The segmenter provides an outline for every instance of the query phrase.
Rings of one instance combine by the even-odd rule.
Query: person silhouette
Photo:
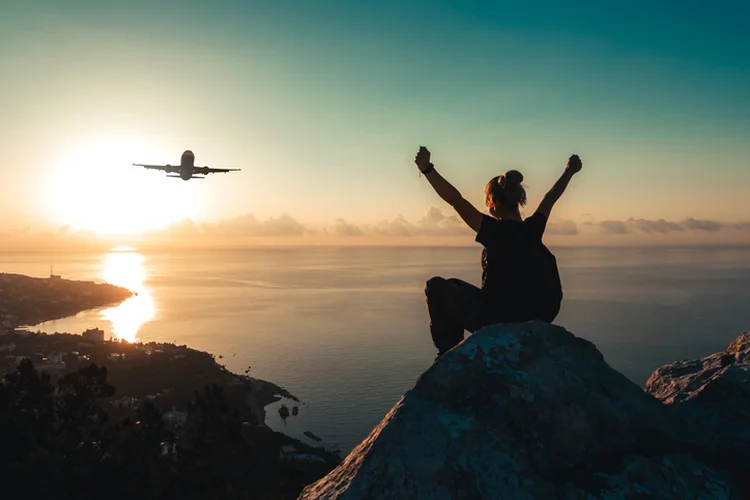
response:
[[[526,191],[522,184],[523,176],[518,170],[511,170],[490,180],[485,187],[485,203],[490,215],[482,213],[463,197],[459,191],[440,175],[431,161],[431,152],[422,145],[414,159],[417,167],[441,198],[453,207],[463,221],[476,232],[475,241],[482,245],[482,288],[455,278],[432,277],[427,281],[425,290],[432,340],[438,351],[438,358],[463,340],[465,331],[473,332],[490,324],[540,320],[551,324],[559,312],[563,295],[556,259],[541,240],[554,205],[564,192],[573,176],[582,169],[582,160],[575,154],[569,158],[563,173],[546,195],[535,212],[523,220],[519,209],[526,205]]]

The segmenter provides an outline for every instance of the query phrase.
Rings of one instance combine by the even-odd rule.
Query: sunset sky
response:
[[[727,241],[750,241],[750,9],[745,2],[535,2],[350,0],[288,1],[11,1],[0,4],[0,211],[0,237],[44,231],[137,235],[170,225],[173,234],[241,233],[254,235],[423,236],[464,237],[450,211],[417,173],[412,161],[419,144],[431,148],[436,168],[480,208],[484,182],[511,167],[523,171],[531,199],[527,216],[559,174],[569,154],[580,153],[585,165],[554,213],[552,232],[560,236],[587,235],[588,241],[633,233],[642,238],[710,239],[720,232]],[[194,151],[197,165],[242,168],[242,172],[186,182],[131,166],[132,162],[177,164],[183,149]]]

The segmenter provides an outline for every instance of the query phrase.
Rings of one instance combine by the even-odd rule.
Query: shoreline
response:
[[[0,358],[5,354],[5,359],[0,359],[0,368],[4,373],[14,368],[22,357],[29,357],[38,367],[53,373],[65,373],[81,365],[73,361],[74,368],[67,369],[61,357],[74,352],[79,357],[81,350],[78,344],[87,343],[82,333],[56,332],[42,332],[33,328],[44,323],[73,317],[83,312],[100,310],[117,305],[136,295],[133,291],[114,285],[89,281],[69,280],[53,274],[46,278],[10,273],[0,273]],[[100,353],[95,354],[93,360],[88,353],[86,359],[109,368],[115,358],[122,368],[122,360],[131,350],[152,351],[176,351],[172,356],[183,357],[209,356],[218,370],[210,376],[233,388],[238,387],[247,391],[246,397],[236,394],[236,402],[244,407],[265,427],[274,432],[279,432],[267,424],[268,412],[267,407],[281,401],[300,403],[299,399],[284,388],[272,382],[232,372],[218,362],[213,354],[167,343],[121,342],[113,338],[105,341],[102,336],[97,348],[105,347],[106,355],[116,357],[103,359]],[[21,337],[34,344],[33,353],[25,348],[11,354],[10,349]],[[55,349],[44,344],[59,344]],[[53,356],[58,363],[48,362]],[[94,349],[93,344],[84,349]],[[43,356],[35,356],[40,350]],[[283,433],[291,439],[298,439]]]
[[[88,310],[109,307],[121,303],[134,296],[135,292],[115,285],[85,281],[69,280],[52,274],[47,278],[42,278],[10,273],[0,273],[0,331],[31,327],[46,322],[71,317]]]

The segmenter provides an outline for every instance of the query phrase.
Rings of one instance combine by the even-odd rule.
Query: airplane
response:
[[[177,175],[166,175],[170,177],[180,178],[186,181],[190,179],[202,179],[206,177],[196,176],[198,174],[206,175],[210,173],[224,173],[232,171],[238,171],[242,169],[222,169],[210,168],[206,166],[194,166],[195,156],[192,151],[186,149],[181,156],[180,165],[174,166],[168,164],[164,165],[132,164],[134,166],[140,166],[149,169],[161,170],[171,174],[179,174]]]

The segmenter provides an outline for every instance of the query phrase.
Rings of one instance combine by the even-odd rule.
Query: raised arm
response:
[[[426,177],[438,195],[447,203],[453,207],[464,222],[476,232],[479,232],[482,220],[482,213],[475,208],[471,203],[464,199],[460,192],[437,172],[430,160],[430,153],[426,147],[421,146],[415,158],[415,162],[418,168]]]
[[[565,191],[574,174],[578,173],[582,168],[582,162],[577,155],[572,155],[569,159],[564,172],[561,176],[544,197],[537,210],[537,212],[544,214],[548,219],[554,205]]]

